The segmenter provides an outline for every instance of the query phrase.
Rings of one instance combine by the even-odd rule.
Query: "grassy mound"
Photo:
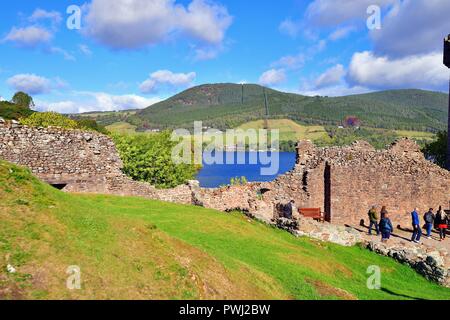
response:
[[[286,233],[250,220],[239,214],[222,214],[217,211],[133,198],[65,194],[38,181],[26,170],[0,161],[0,299],[265,299],[450,299],[450,291],[429,282],[407,267],[357,247],[349,248],[302,239],[297,239]],[[382,270],[382,290],[367,290],[367,267],[378,264]],[[82,290],[67,290],[67,268],[74,265],[81,267]],[[7,265],[11,265],[18,270],[14,273],[7,272]]]

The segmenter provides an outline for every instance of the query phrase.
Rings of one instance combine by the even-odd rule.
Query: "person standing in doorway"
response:
[[[440,236],[440,241],[444,241],[446,237],[446,233],[448,228],[449,218],[445,211],[441,208],[443,207],[439,207],[439,211],[437,212],[436,219],[436,223],[438,227]]]
[[[372,235],[372,231],[373,227],[375,227],[377,235],[379,236],[380,234],[378,223],[378,218],[376,208],[376,206],[374,206],[369,210],[368,215],[370,223],[369,228],[369,235]]]
[[[431,236],[434,224],[435,218],[435,216],[433,212],[433,208],[430,208],[428,212],[424,214],[424,219],[427,232],[427,238],[431,240]]]
[[[411,213],[413,230],[413,235],[411,241],[419,244],[421,239],[422,233],[420,225],[420,220],[418,212],[418,208],[415,208],[413,212]]]

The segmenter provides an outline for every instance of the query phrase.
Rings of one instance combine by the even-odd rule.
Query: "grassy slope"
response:
[[[136,126],[134,126],[126,122],[117,122],[105,127],[107,130],[113,133],[117,133],[126,134],[135,133],[136,131]]]
[[[0,298],[113,299],[230,299],[234,298],[287,299],[394,299],[420,298],[429,299],[450,299],[450,290],[432,284],[407,267],[359,248],[346,248],[304,239],[297,239],[287,233],[247,219],[240,214],[223,214],[216,211],[140,199],[103,196],[72,195],[59,192],[31,177],[27,171],[0,161]],[[82,290],[70,291],[65,288],[66,268],[71,265],[81,266]],[[366,270],[371,264],[382,267],[382,291],[373,291],[366,288]],[[7,274],[5,266],[9,263],[16,267],[19,273]]]
[[[279,119],[275,120],[268,120],[269,129],[276,129],[280,130],[280,141],[298,141],[304,139],[312,140],[312,141],[323,138],[327,138],[328,134],[323,126],[307,126],[298,124],[292,120],[286,119]],[[238,127],[240,129],[254,129],[256,130],[263,129],[265,125],[265,121],[261,120],[246,123]]]

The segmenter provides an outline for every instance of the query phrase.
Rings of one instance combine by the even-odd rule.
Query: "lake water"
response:
[[[295,153],[285,152],[278,153],[279,157],[279,169],[276,174],[270,175],[261,175],[261,168],[266,168],[270,166],[261,164],[261,156],[266,155],[268,153],[248,152],[228,152],[223,154],[223,163],[227,163],[225,159],[232,157],[235,164],[209,164],[205,163],[205,156],[203,167],[196,179],[200,181],[201,187],[208,188],[217,188],[221,186],[230,184],[230,179],[245,176],[249,182],[269,182],[274,180],[279,176],[293,169],[295,165],[296,157]],[[245,164],[236,164],[238,157],[244,158],[246,159]],[[257,157],[258,161],[258,164],[250,164],[249,159]],[[275,154],[269,154],[269,156],[275,156]]]

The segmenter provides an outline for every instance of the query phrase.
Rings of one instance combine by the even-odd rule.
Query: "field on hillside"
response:
[[[132,134],[136,132],[136,129],[137,127],[126,122],[117,122],[105,127],[107,130],[113,133],[128,134]]]
[[[276,129],[280,130],[280,141],[288,141],[311,140],[313,141],[321,139],[327,138],[328,134],[323,126],[311,126],[301,125],[291,120],[287,119],[279,119],[277,120],[268,120],[269,129]],[[246,123],[238,127],[238,129],[256,129],[254,130],[264,129],[265,125],[265,120],[259,120]]]
[[[434,133],[426,132],[413,131],[401,130],[396,130],[395,133],[401,138],[405,137],[408,138],[415,140],[421,140],[432,141],[436,139],[436,135]]]
[[[251,220],[238,213],[227,214],[191,206],[184,206],[136,198],[90,195],[78,195],[66,194],[40,182],[31,176],[27,170],[0,161],[0,279],[0,299],[446,299],[450,299],[450,290],[429,282],[409,268],[388,258],[379,256],[359,247],[347,248],[302,238],[298,239],[287,233]],[[368,266],[380,266],[382,273],[382,290],[369,290],[366,285]],[[81,271],[81,290],[67,290],[68,266],[78,266]],[[8,273],[7,264],[16,268],[17,273]]]

